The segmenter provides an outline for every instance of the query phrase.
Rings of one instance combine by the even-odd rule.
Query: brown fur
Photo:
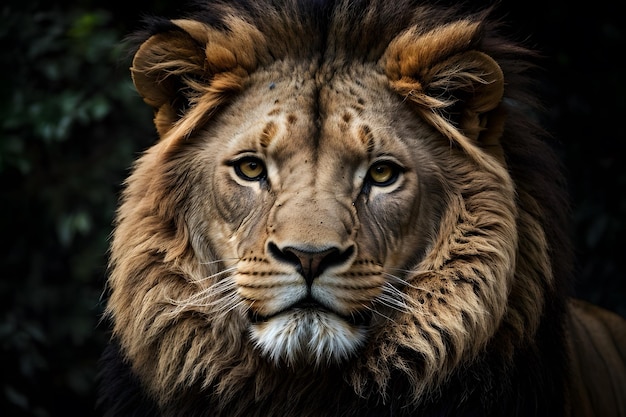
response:
[[[138,91],[153,109],[160,140],[140,158],[126,185],[111,248],[110,296],[107,311],[122,358],[148,399],[164,415],[268,416],[437,415],[578,415],[581,403],[590,410],[625,410],[617,394],[610,403],[596,400],[602,391],[589,396],[581,388],[608,374],[613,388],[624,392],[624,340],[612,345],[611,333],[626,329],[617,317],[601,331],[599,350],[623,352],[612,356],[615,367],[591,375],[575,363],[599,362],[588,345],[574,342],[584,330],[599,327],[578,304],[570,306],[566,298],[569,258],[565,229],[566,209],[557,164],[523,111],[535,105],[524,93],[527,50],[497,37],[485,14],[464,16],[409,1],[293,2],[252,2],[243,8],[218,1],[188,18],[157,23],[142,40],[131,70]],[[367,172],[378,164],[395,170],[396,182],[376,184]],[[250,178],[241,174],[249,160],[264,167],[264,177]],[[306,305],[291,305],[305,293],[310,294]],[[111,405],[112,410],[128,409],[130,405]],[[583,380],[574,383],[567,369]]]

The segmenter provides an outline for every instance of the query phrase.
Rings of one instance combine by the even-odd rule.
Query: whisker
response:
[[[404,279],[396,275],[384,272],[385,277],[391,278],[389,282],[385,283],[382,294],[376,300],[376,302],[388,308],[401,312],[408,312],[415,303],[415,300],[401,289],[403,287],[410,288],[424,293],[435,294],[434,290],[410,283]],[[400,288],[396,285],[393,284],[400,284]]]
[[[171,314],[178,314],[186,309],[201,308],[210,308],[217,312],[226,312],[225,314],[237,307],[240,301],[236,293],[236,284],[234,280],[230,279],[219,279],[211,285],[193,294],[186,298],[178,299],[168,298],[168,302],[176,307]],[[198,283],[217,278],[236,270],[236,265],[218,272],[194,281],[194,283]]]
[[[241,301],[234,293],[226,297],[221,298],[212,302],[204,302],[200,301],[196,302],[187,302],[179,303],[176,308],[172,312],[173,315],[179,314],[185,310],[197,308],[211,308],[210,314],[216,314],[220,317],[224,317],[229,313],[242,305]]]
[[[433,294],[435,293],[434,291],[411,283],[406,280],[395,275],[391,274],[387,272],[383,272],[383,274],[387,277],[391,278],[397,282],[398,283],[409,288],[414,289]]]
[[[408,308],[407,302],[409,299],[405,294],[397,290],[393,291],[386,291],[384,290],[383,294],[380,298],[383,303],[388,306],[394,308],[404,311]]]
[[[238,266],[234,266],[230,267],[210,275],[196,280],[191,281],[197,283],[203,282],[227,273],[229,273],[236,270]]]
[[[403,293],[396,288],[392,286],[384,286],[383,289],[383,294],[375,300],[377,302],[389,308],[400,312],[404,312],[408,311],[410,303],[406,301],[410,301],[407,295]]]
[[[414,272],[413,270],[406,269],[402,268],[386,267],[385,268],[385,269],[397,272],[399,272],[407,274]]]
[[[223,258],[225,259],[221,259],[204,262],[200,262],[200,265],[210,265],[218,263],[224,263],[227,261],[236,261],[239,259],[237,258]]]
[[[250,307],[244,303],[237,297],[233,296],[227,305],[227,308],[223,309],[218,313],[218,317],[223,318],[230,314],[234,310],[241,307],[242,314],[246,315]]]
[[[176,304],[185,304],[190,305],[194,303],[198,303],[202,300],[206,300],[210,298],[216,298],[215,300],[209,303],[203,301],[202,305],[210,306],[221,302],[224,295],[233,294],[232,290],[236,288],[234,281],[230,280],[223,280],[182,300],[170,300]]]
[[[369,309],[372,313],[376,314],[393,323],[394,321],[393,319],[382,313],[381,312],[374,309],[370,307],[368,307],[368,311]]]

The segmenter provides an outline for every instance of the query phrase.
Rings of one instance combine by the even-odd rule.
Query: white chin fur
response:
[[[252,339],[265,356],[278,363],[283,361],[291,365],[299,363],[308,363],[317,366],[343,361],[363,343],[366,335],[365,329],[355,327],[331,313],[306,310],[295,310],[283,313],[264,322],[252,325],[251,330]]]

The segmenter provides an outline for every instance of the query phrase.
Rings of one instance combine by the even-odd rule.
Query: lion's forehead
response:
[[[390,147],[397,146],[415,115],[410,113],[402,105],[401,100],[388,89],[385,79],[374,67],[352,68],[340,70],[293,64],[291,75],[282,65],[279,71],[270,69],[253,74],[245,91],[235,99],[227,115],[226,123],[222,124],[227,132],[217,132],[221,139],[227,136],[232,152],[245,148],[257,150],[269,156],[282,166],[289,162],[314,166],[317,161],[344,159],[347,164],[358,165],[377,153],[384,154],[390,152]],[[328,164],[326,170],[342,165]]]

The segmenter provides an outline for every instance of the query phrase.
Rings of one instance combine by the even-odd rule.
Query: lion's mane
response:
[[[465,14],[414,1],[341,1],[196,1],[194,10],[182,20],[149,19],[147,30],[137,35],[138,49],[132,69],[135,85],[154,112],[160,140],[139,159],[125,187],[112,242],[107,317],[113,324],[112,342],[104,357],[101,404],[108,415],[219,416],[560,416],[569,413],[567,336],[566,330],[571,257],[566,231],[568,212],[559,162],[535,121],[539,107],[530,91],[532,53],[500,36],[488,13]],[[233,297],[228,271],[203,233],[220,234],[212,219],[201,218],[200,205],[207,204],[225,217],[237,203],[196,184],[205,180],[199,170],[190,169],[188,149],[203,146],[196,138],[215,123],[228,124],[229,104],[255,86],[252,77],[267,68],[285,65],[284,75],[314,72],[319,79],[359,64],[385,76],[389,92],[400,97],[412,114],[445,140],[427,148],[438,164],[446,164],[434,178],[438,192],[433,194],[431,223],[437,224],[429,241],[415,249],[401,295],[410,308],[385,310],[389,320],[377,319],[359,350],[343,359],[313,366],[270,360],[258,352],[247,331],[247,317],[226,300],[210,300],[202,277],[223,280],[222,297]],[[275,126],[268,124],[263,133],[271,140]]]

